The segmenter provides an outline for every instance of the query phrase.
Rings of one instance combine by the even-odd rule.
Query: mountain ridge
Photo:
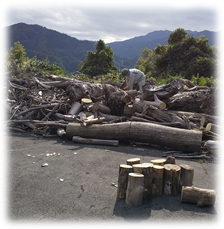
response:
[[[96,41],[80,40],[63,33],[35,24],[27,24],[22,22],[20,23],[14,24],[5,28],[7,30],[9,37],[7,50],[14,46],[14,42],[19,41],[24,47],[28,57],[31,58],[35,56],[41,60],[47,57],[51,64],[55,63],[64,69],[68,72],[73,72],[78,70],[78,65],[85,59],[86,55],[89,50],[95,51],[95,47]],[[174,31],[164,30],[157,30],[144,35],[135,37],[122,41],[117,41],[105,44],[110,45],[110,46],[114,52],[114,64],[120,69],[125,67],[129,68],[133,68],[137,60],[141,53],[141,49],[145,48],[154,49],[157,44],[167,45],[167,37]],[[206,30],[198,32],[187,30],[188,34],[197,37],[203,34],[207,34],[204,36],[209,39],[210,46],[216,44],[215,36],[219,33]]]

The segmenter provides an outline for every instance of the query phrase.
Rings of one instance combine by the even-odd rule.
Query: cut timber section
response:
[[[154,165],[157,165],[164,166],[164,165],[166,161],[166,159],[153,159],[152,161],[151,159],[151,163]]]
[[[167,195],[173,195],[171,196],[177,195],[179,191],[180,173],[181,169],[180,166],[172,164],[165,164],[164,167],[164,194]]]
[[[153,164],[149,163],[146,163],[142,164],[135,164],[131,167],[133,167],[133,172],[135,173],[139,173],[144,175],[144,186],[146,190],[144,192],[143,197],[144,199],[148,199],[151,198],[152,194],[152,178],[153,180],[152,173],[152,168]]]
[[[215,203],[216,198],[216,194],[215,190],[205,189],[198,188],[193,186],[189,187],[186,186],[186,187],[183,186],[182,188],[181,199],[182,202],[186,202],[197,203],[197,206],[214,205]]]
[[[124,199],[126,195],[127,186],[128,182],[128,174],[132,172],[133,170],[132,166],[124,164],[120,164],[119,168],[118,185],[117,194],[117,198]]]
[[[140,164],[141,163],[140,158],[131,158],[127,160],[127,165],[131,165],[131,166],[135,164]]]
[[[142,204],[143,197],[143,193],[145,189],[144,186],[144,176],[143,174],[135,173],[129,173],[128,178],[128,184],[126,193],[126,197],[125,201],[127,205],[134,206],[138,206]]]
[[[180,180],[180,185],[182,189],[182,186],[191,186],[193,185],[194,169],[192,166],[184,164],[182,164],[180,165],[181,169]]]
[[[176,150],[187,151],[185,152],[199,151],[201,146],[202,138],[202,131],[196,130],[189,130],[183,129],[164,126],[157,124],[148,123],[142,122],[122,122],[124,123],[102,124],[97,124],[86,126],[81,126],[77,123],[68,123],[66,130],[67,137],[71,139],[74,136],[78,136],[88,138],[107,139],[111,140],[130,141],[144,142],[145,143],[153,144],[164,147],[168,147]]]
[[[159,196],[163,194],[163,181],[164,167],[162,166],[157,165],[153,165],[153,170],[152,168],[153,173],[152,174],[153,178],[152,183],[152,195],[155,196]]]

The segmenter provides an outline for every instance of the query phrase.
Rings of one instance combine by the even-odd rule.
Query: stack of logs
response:
[[[122,87],[122,83],[114,82],[91,82],[51,75],[42,75],[31,72],[20,78],[9,74],[8,78],[7,93],[8,96],[6,106],[8,111],[7,116],[7,127],[11,129],[24,132],[31,131],[46,137],[64,136],[76,142],[96,144],[106,144],[108,140],[117,141],[111,143],[117,145],[118,141],[137,142],[142,142],[181,151],[192,152],[200,152],[202,143],[206,142],[205,147],[215,149],[217,148],[213,141],[217,141],[219,118],[215,115],[215,109],[216,105],[214,101],[217,97],[217,88],[213,87],[203,87],[195,85],[193,82],[185,79],[176,79],[165,85],[156,86],[150,81],[144,86],[142,95],[136,90],[123,91]]]
[[[214,205],[216,196],[215,190],[206,189],[198,188],[193,186],[194,169],[192,166],[184,164],[176,165],[175,162],[175,157],[169,156],[165,159],[157,159],[153,160],[149,163],[141,163],[140,158],[132,158],[127,160],[126,164],[120,164],[119,169],[118,183],[117,196],[120,199],[125,199],[126,204],[133,206],[138,206],[142,204],[143,199],[147,200],[154,196],[160,196],[163,194],[171,196],[175,196],[181,193],[181,202],[188,202],[197,203],[197,206]]]

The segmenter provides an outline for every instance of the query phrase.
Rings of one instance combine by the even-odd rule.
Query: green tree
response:
[[[114,60],[113,55],[113,51],[110,46],[106,46],[103,40],[99,40],[96,45],[96,52],[90,51],[89,50],[85,59],[81,64],[79,68],[79,71],[92,76],[95,76],[109,73],[114,71],[117,72],[119,71],[115,66],[113,63]]]
[[[182,75],[184,78],[191,79],[193,75],[199,74],[201,76],[208,77],[215,76],[215,69],[217,65],[215,48],[208,45],[209,40],[202,36],[196,38],[192,36],[186,36],[187,32],[183,29],[179,28],[169,35],[168,40],[168,46],[163,45],[157,46],[155,50],[154,50],[156,55],[155,60],[155,70],[159,76],[160,75],[163,74],[165,78],[171,75],[171,76]]]

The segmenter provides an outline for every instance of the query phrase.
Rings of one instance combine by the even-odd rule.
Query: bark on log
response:
[[[88,118],[84,120],[84,123],[87,125],[89,125],[101,123],[105,121],[105,118],[103,117],[101,118],[94,118],[88,119]]]
[[[68,113],[68,115],[77,115],[81,112],[82,108],[82,105],[78,102],[74,102],[71,108]]]
[[[69,123],[66,130],[67,136],[68,138],[72,138],[72,136],[77,136],[90,138],[109,139],[113,140],[130,141],[142,142],[152,144],[156,144],[162,147],[168,147],[176,150],[187,151],[199,151],[201,146],[202,136],[202,132],[197,130],[188,130],[170,127],[160,125],[156,124],[136,122],[122,122],[122,123],[94,125],[85,126],[81,126],[76,123]]]
[[[211,122],[211,123],[215,123],[216,124],[220,123],[220,118],[217,116],[215,116],[203,113],[190,112],[184,111],[178,111],[168,110],[167,113],[171,114],[175,114],[179,116],[185,115],[187,117],[192,119],[196,119],[201,120],[202,117],[206,118],[205,119],[205,125],[206,125]]]
[[[157,165],[164,166],[164,165],[166,161],[166,159],[153,159],[152,161],[151,159],[151,163],[154,165]]]
[[[132,105],[125,105],[124,108],[123,115],[126,116],[130,117],[131,116],[135,113],[135,111]]]
[[[144,186],[146,190],[145,191],[142,198],[147,199],[151,198],[152,194],[152,178],[153,180],[152,173],[152,168],[153,164],[149,163],[145,163],[143,164],[136,164],[132,165],[134,174],[135,173],[139,173],[144,175]]]
[[[173,196],[178,194],[179,190],[180,174],[180,170],[181,170],[180,166],[171,164],[167,164],[165,165],[164,166],[164,194],[167,195],[171,195]]]
[[[126,161],[127,163],[127,165],[131,165],[131,166],[135,164],[140,164],[141,163],[140,158],[131,158]]]
[[[160,109],[164,109],[166,108],[166,104],[158,99],[158,97],[156,97],[155,93],[154,95],[155,101],[149,101],[141,100],[138,98],[135,99],[133,103],[134,104],[136,105],[134,106],[141,106],[139,107],[149,106],[151,105],[156,107]]]
[[[191,186],[193,185],[194,169],[192,166],[184,164],[180,164],[181,171],[180,176],[180,191],[182,188],[182,186]]]
[[[128,174],[132,172],[133,170],[132,166],[124,164],[120,164],[119,168],[118,185],[117,194],[117,198],[124,199],[126,197],[126,193],[128,181]]]
[[[175,157],[171,156],[167,156],[166,161],[165,160],[164,164],[175,164]]]
[[[143,185],[144,180],[144,176],[143,174],[135,173],[129,173],[128,178],[128,184],[126,194],[126,199],[125,201],[127,205],[134,206],[138,206],[142,204],[143,197],[143,193],[145,189]]]
[[[110,108],[101,103],[97,102],[96,104],[95,102],[91,108],[92,112],[96,112],[97,111],[101,112],[105,114],[111,114],[111,112]]]
[[[216,154],[222,145],[223,144],[219,141],[217,141],[209,140],[204,143],[204,148],[210,152],[211,153]]]
[[[224,126],[217,125],[212,123],[208,123],[205,129],[207,131],[211,131],[222,136],[224,136]]]
[[[181,200],[182,202],[186,202],[197,203],[197,206],[213,205],[215,204],[216,197],[216,193],[215,190],[209,189],[203,189],[192,186],[190,187],[183,187],[182,189],[181,196]]]
[[[163,181],[164,167],[162,166],[157,165],[153,165],[152,170],[153,170],[152,177],[153,175],[152,186],[152,195],[154,196],[158,196],[162,195],[163,191]]]

